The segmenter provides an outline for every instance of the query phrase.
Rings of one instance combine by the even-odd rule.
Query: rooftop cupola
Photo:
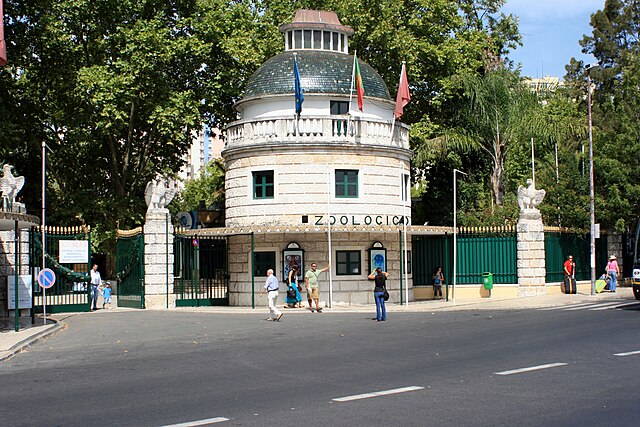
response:
[[[285,51],[310,50],[319,50],[330,51],[348,54],[348,37],[354,33],[354,30],[350,27],[342,25],[335,12],[328,11],[308,10],[297,10],[292,23],[284,24],[279,27],[280,31],[285,34]]]

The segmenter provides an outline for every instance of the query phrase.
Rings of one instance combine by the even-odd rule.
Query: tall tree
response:
[[[582,38],[583,51],[594,55],[600,64],[599,68],[592,70],[594,102],[593,110],[595,185],[597,196],[596,210],[598,221],[609,227],[624,229],[636,219],[640,210],[640,20],[640,0],[607,0],[603,9],[592,15],[591,22],[593,34]],[[574,64],[572,83],[586,89],[582,64]]]

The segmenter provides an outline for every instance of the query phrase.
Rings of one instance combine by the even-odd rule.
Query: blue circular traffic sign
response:
[[[56,278],[54,271],[48,268],[45,268],[39,272],[37,280],[39,284],[42,288],[48,289],[54,285]]]

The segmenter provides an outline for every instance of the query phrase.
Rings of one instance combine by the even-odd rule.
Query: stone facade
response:
[[[333,264],[329,271],[320,275],[320,300],[326,307],[329,303],[329,273],[331,277],[333,302],[339,304],[374,304],[373,295],[373,282],[367,278],[370,263],[367,250],[376,241],[381,243],[387,250],[387,269],[390,273],[388,288],[391,295],[391,302],[400,302],[400,279],[398,275],[400,268],[400,242],[397,233],[368,233],[342,232],[338,230],[331,235],[332,252],[343,250],[356,250],[361,252],[360,274],[356,275],[340,276],[336,275],[336,259],[331,260]],[[310,267],[311,263],[317,263],[319,270],[328,264],[328,241],[325,227],[306,233],[263,233],[254,235],[254,252],[273,251],[276,255],[275,275],[282,282],[283,276],[283,251],[289,242],[297,242],[304,251],[304,267],[303,276]],[[252,288],[250,268],[246,268],[251,262],[251,236],[229,236],[229,302],[231,306],[250,306],[252,302]],[[259,296],[267,277],[254,277],[254,295],[255,305],[267,306],[266,296]],[[412,277],[408,274],[409,300],[413,300]],[[281,293],[279,303],[285,302],[284,286],[281,282]],[[302,298],[306,301],[306,295],[303,288]],[[403,299],[406,285],[403,283]]]
[[[517,256],[518,296],[533,296],[546,294],[545,282],[546,280],[544,228],[541,216],[539,211],[531,209],[521,211],[520,217],[517,226]]]
[[[145,254],[145,307],[149,309],[158,309],[175,308],[175,296],[173,292],[174,283],[173,270],[173,241],[174,231],[168,208],[151,209],[147,212],[144,230]]]
[[[0,317],[5,317],[9,315],[8,304],[8,276],[14,276],[16,271],[15,235],[15,231],[0,231]],[[20,231],[20,257],[18,271],[18,275],[25,275],[30,274],[29,269],[29,235],[28,231]],[[29,315],[29,309],[20,309],[21,316]]]

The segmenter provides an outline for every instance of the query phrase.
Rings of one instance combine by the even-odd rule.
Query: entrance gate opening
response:
[[[229,306],[228,284],[229,280],[228,269],[228,242],[226,237],[212,236],[182,235],[176,234],[174,241],[174,293],[176,297],[176,306]]]

